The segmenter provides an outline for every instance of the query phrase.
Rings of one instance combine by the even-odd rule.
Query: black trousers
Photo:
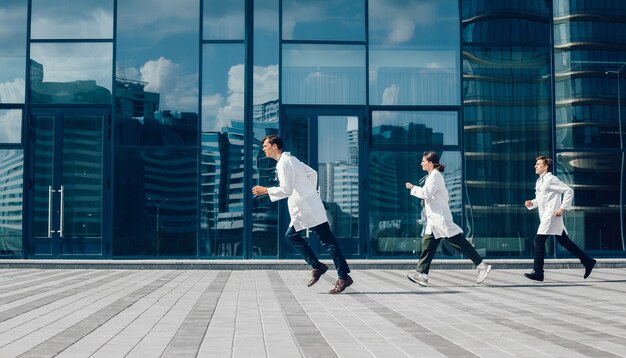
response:
[[[422,239],[422,252],[417,265],[417,272],[428,274],[432,260],[433,260],[439,244],[442,240],[447,240],[447,243],[467,256],[475,265],[479,265],[482,261],[482,259],[475,249],[463,235],[464,234],[458,234],[452,237],[437,239],[431,234],[425,234]]]
[[[311,228],[310,228],[318,237],[323,245],[330,254],[337,270],[338,277],[341,279],[345,279],[350,271],[349,267],[342,253],[338,243],[327,222]],[[322,265],[306,241],[301,235],[293,226],[290,226],[286,233],[286,237],[299,252],[308,264],[315,269],[317,269]]]
[[[534,240],[534,257],[533,270],[538,273],[543,273],[545,254],[546,251],[545,244],[550,235],[537,234]],[[558,243],[580,260],[582,264],[586,266],[586,265],[593,260],[571,240],[567,235],[564,230],[561,235],[554,235]]]

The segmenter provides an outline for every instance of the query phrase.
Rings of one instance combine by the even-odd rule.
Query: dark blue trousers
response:
[[[338,243],[327,222],[311,228],[310,228],[318,237],[322,244],[330,254],[336,268],[339,279],[345,279],[350,271],[349,267],[342,253]],[[298,232],[293,226],[290,226],[285,236],[298,251],[309,265],[315,269],[322,267],[320,262],[306,241],[301,235],[302,231]]]

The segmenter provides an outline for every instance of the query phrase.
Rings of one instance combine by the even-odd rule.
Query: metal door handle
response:
[[[63,238],[64,218],[64,187],[62,184],[59,191],[60,193],[60,223],[59,236]]]
[[[51,229],[52,209],[52,192],[53,194],[52,186],[49,186],[48,205],[48,219],[47,234],[48,238],[51,238]]]

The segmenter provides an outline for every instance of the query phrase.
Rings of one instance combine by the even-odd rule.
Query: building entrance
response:
[[[31,110],[30,122],[32,130],[31,139],[31,160],[33,181],[29,216],[32,224],[32,231],[29,235],[28,256],[32,258],[104,258],[107,254],[104,238],[106,195],[105,165],[107,157],[105,148],[108,148],[108,128],[110,121],[110,110],[86,109],[68,109],[50,108]]]
[[[285,149],[318,172],[318,182],[320,195],[324,204],[331,228],[347,258],[364,258],[364,246],[361,241],[360,208],[359,172],[361,168],[359,164],[362,141],[360,141],[363,118],[363,112],[357,109],[323,110],[307,110],[299,109],[285,109],[283,119]],[[310,242],[312,249],[322,257],[330,257],[316,238]],[[286,217],[280,222],[289,223],[288,213],[282,212]],[[296,253],[290,246],[287,251],[289,257]],[[286,228],[280,232],[285,232]]]

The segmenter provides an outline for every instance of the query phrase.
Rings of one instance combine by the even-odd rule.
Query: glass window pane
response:
[[[282,66],[283,76],[282,81],[281,96],[284,104],[365,104],[365,47],[358,45],[299,45],[285,44],[283,48],[283,57]]]
[[[198,217],[197,203],[198,159],[197,151],[177,150],[142,150],[117,148],[115,155],[114,201],[113,216],[113,255],[118,257],[123,256],[145,256],[154,257],[161,256],[178,257],[185,256],[196,257]]]
[[[354,41],[365,41],[365,0],[336,0],[332,1],[322,0],[283,0],[282,27],[283,40]]]
[[[370,104],[381,105],[460,105],[460,52],[458,0],[389,2],[384,0],[370,0],[369,5],[369,37],[370,41],[369,54],[369,78]]]
[[[325,206],[332,231],[337,238],[355,239],[359,237],[358,231],[359,215],[359,166],[359,118],[355,116],[318,116],[318,184],[320,188],[320,195]],[[352,254],[358,246],[358,240],[342,240],[342,251]]]
[[[536,43],[550,44],[550,23],[552,19],[550,12],[551,2],[542,0],[512,1],[489,1],[461,0],[463,40],[467,42],[520,44],[521,43]],[[558,38],[556,30],[554,38]]]
[[[204,44],[203,50],[202,148],[201,157],[201,233],[200,256],[235,256],[239,257],[243,256],[244,180],[243,174],[244,148],[244,44]]]
[[[64,197],[63,201],[64,209],[64,235],[71,237],[102,237],[102,199],[103,177],[103,117],[99,115],[73,115],[67,114],[63,117],[62,150],[62,163],[63,169],[62,179],[64,190]]]
[[[254,135],[252,164],[253,168],[253,180],[255,185],[274,186],[275,170],[276,161],[263,155],[261,139],[265,136],[271,134],[278,134],[279,116],[278,93],[279,31],[279,0],[261,0],[254,2],[254,34],[255,38],[254,47],[253,122],[253,131]],[[278,202],[271,202],[266,195],[252,200],[252,257],[277,257],[280,237],[278,231]]]
[[[2,11],[0,11],[0,54],[0,103],[24,103],[25,94],[26,32],[27,27],[26,23],[27,19],[27,2],[22,0],[6,0],[2,2]]]
[[[620,231],[620,220],[622,224],[624,218],[620,219],[620,198],[624,198],[624,186],[625,178],[624,155],[619,153],[563,152],[557,154],[555,166],[557,176],[575,190],[572,208],[564,215],[565,225],[568,231],[568,236],[584,250],[606,250],[625,251],[625,244]],[[567,255],[566,249],[559,249],[562,254]]]
[[[23,213],[22,209],[23,201],[23,168],[24,158],[22,150],[0,150],[0,256],[21,257],[22,253],[22,241]]]
[[[421,240],[425,226],[421,220],[422,205],[419,199],[411,195],[403,183],[410,182],[416,184],[427,173],[421,169],[421,161],[423,150],[406,152],[372,151],[369,157],[369,178],[370,186],[368,191],[370,210],[369,216],[370,220],[369,228],[370,232],[371,256],[404,256],[409,255],[413,257],[421,252]],[[445,165],[444,177],[450,200],[449,202],[454,222],[462,228],[462,176],[461,153],[454,151],[445,151],[440,153],[441,157],[440,162]]]
[[[372,144],[377,145],[458,145],[458,114],[455,112],[426,112],[376,111],[372,113]]]
[[[113,0],[57,0],[53,1],[45,0],[32,0],[31,25],[31,39],[109,39],[113,37]],[[146,11],[144,7],[136,11]]]
[[[66,104],[111,104],[112,52],[112,43],[36,43],[31,44],[30,79],[31,102],[39,104],[61,103]]]
[[[245,37],[245,0],[231,0],[227,1],[219,0],[204,0],[203,5],[203,40],[243,40]]]
[[[116,84],[116,144],[122,145],[197,146],[198,117],[199,47],[199,0],[178,0],[157,2],[158,6],[151,6],[149,11],[145,11],[145,2],[138,0],[118,1]]]
[[[466,46],[464,50],[464,100],[463,127],[464,133],[466,194],[465,209],[468,225],[471,225],[474,244],[485,247],[487,255],[508,256],[519,256],[532,255],[532,244],[537,228],[536,216],[528,215],[523,204],[531,193],[536,179],[533,168],[538,153],[550,153],[552,138],[552,97],[550,87],[550,47]],[[498,218],[499,225],[493,225],[494,217]]]
[[[0,109],[0,143],[21,143],[22,131],[22,110],[18,109],[12,109],[8,110]]]

